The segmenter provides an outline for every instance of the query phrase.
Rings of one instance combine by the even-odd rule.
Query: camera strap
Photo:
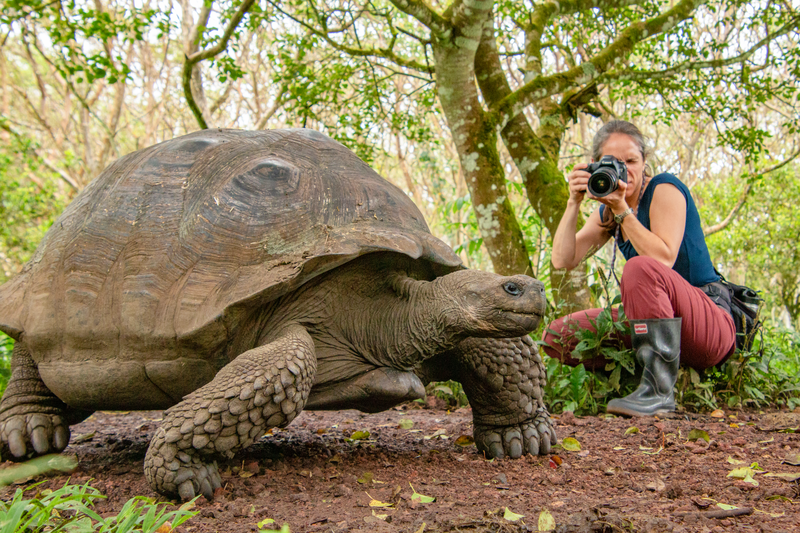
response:
[[[615,262],[617,253],[617,249],[622,242],[622,238],[620,224],[617,224],[615,229],[613,250],[612,251],[611,267],[612,274],[617,283],[618,287],[621,287],[621,283],[616,274],[615,267]],[[638,210],[645,190],[649,184],[650,180],[648,179],[643,185],[640,191],[636,207],[633,212],[633,216],[638,218]],[[611,213],[610,209],[608,213]],[[612,218],[613,220],[613,213]]]

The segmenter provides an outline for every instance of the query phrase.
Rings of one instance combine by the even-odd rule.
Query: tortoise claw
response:
[[[208,478],[203,479],[200,485],[200,490],[204,497],[209,501],[213,499],[214,495],[214,491]]]
[[[521,457],[523,452],[522,447],[522,435],[519,429],[513,428],[503,434],[504,443],[504,449],[506,452],[508,457],[515,459]]]
[[[61,450],[65,449],[69,442],[70,437],[70,433],[66,426],[59,426],[55,428],[53,439],[54,445],[56,450]]]
[[[34,428],[31,434],[31,443],[36,453],[40,455],[47,453],[50,448],[50,443],[48,438],[46,429],[41,426]]]
[[[214,499],[214,491],[221,486],[221,478],[217,469],[216,463],[205,463],[202,454],[190,447],[180,449],[175,442],[167,442],[169,433],[160,428],[151,442],[150,447],[145,458],[145,474],[154,490],[163,494],[176,495],[183,500],[189,500],[200,494],[210,501]]]
[[[27,452],[25,441],[21,431],[14,428],[8,437],[8,448],[13,457],[18,458],[24,458]]]
[[[519,424],[506,426],[488,426],[476,423],[474,429],[474,439],[478,450],[483,452],[489,457],[501,457],[520,458],[525,452],[534,455],[545,455],[551,453],[552,445],[556,443],[555,433],[548,415],[544,409],[540,409],[533,418]]]
[[[195,491],[191,480],[187,480],[180,484],[178,489],[178,493],[182,501],[192,500],[195,496]]]
[[[62,451],[68,445],[70,432],[66,423],[60,415],[37,413],[27,413],[29,414],[13,415],[0,422],[0,441],[14,459],[22,459],[32,455],[42,455],[48,453]]]

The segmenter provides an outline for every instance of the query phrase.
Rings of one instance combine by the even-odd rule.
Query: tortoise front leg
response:
[[[184,500],[191,499],[199,492],[211,501],[215,489],[222,485],[216,464],[207,460],[220,454],[230,458],[239,450],[248,446],[265,434],[269,427],[285,427],[303,410],[317,369],[313,341],[303,326],[293,325],[285,328],[277,339],[267,344],[245,352],[223,368],[212,381],[188,395],[182,401],[165,412],[165,418],[150,444],[145,460],[145,475],[154,490],[163,494],[178,495]]]
[[[12,353],[11,376],[0,403],[0,451],[4,459],[22,459],[30,456],[62,451],[68,445],[70,436],[69,425],[79,422],[90,415],[91,411],[76,410],[70,408],[50,391],[41,379],[36,365],[29,351],[23,342],[16,342]]]
[[[507,457],[517,458],[526,453],[534,455],[550,453],[551,446],[557,443],[556,434],[543,399],[543,390],[546,380],[546,372],[537,348],[528,335],[514,338],[467,338],[449,351],[426,361],[418,370],[424,381],[452,379],[461,383],[472,407],[474,428],[474,439],[478,450],[490,457]]]

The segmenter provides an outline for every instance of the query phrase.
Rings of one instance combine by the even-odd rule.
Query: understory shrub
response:
[[[686,410],[703,411],[724,407],[730,409],[777,407],[792,409],[800,406],[800,332],[775,327],[765,320],[763,333],[757,336],[751,351],[734,353],[723,365],[700,372],[684,367],[679,370],[676,386],[676,402]],[[603,310],[594,324],[597,331],[581,330],[576,334],[579,342],[572,355],[577,359],[587,361],[600,354],[610,361],[603,369],[589,371],[581,364],[575,367],[564,365],[558,360],[544,356],[548,380],[544,398],[553,414],[568,411],[581,415],[594,415],[604,411],[609,399],[627,395],[637,387],[641,370],[635,367],[635,354],[612,337],[613,332],[630,333],[624,312],[620,309],[617,321],[612,320],[611,309],[619,305],[621,299],[618,289],[600,267],[596,276],[597,283],[589,286]],[[557,309],[546,319],[546,323],[561,315]],[[541,333],[534,333],[534,339],[541,338]]]

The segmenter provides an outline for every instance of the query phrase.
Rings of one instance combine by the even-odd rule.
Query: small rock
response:
[[[666,491],[665,493],[667,497],[674,500],[679,498],[683,495],[683,490],[681,486],[676,483],[673,483],[666,487]]]
[[[569,411],[564,411],[558,418],[558,422],[562,425],[575,425],[576,420],[577,420],[573,412]]]
[[[333,488],[333,495],[336,497],[340,497],[351,496],[353,493],[352,489],[343,484],[340,484]]]

